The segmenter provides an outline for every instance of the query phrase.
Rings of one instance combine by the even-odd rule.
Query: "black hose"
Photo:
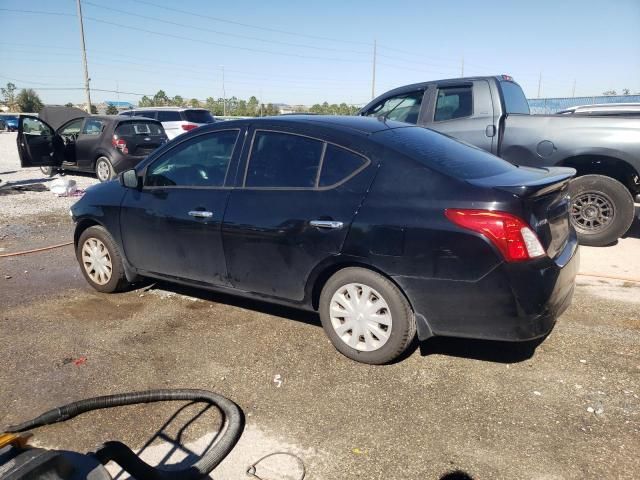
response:
[[[180,470],[162,470],[151,466],[144,462],[128,447],[120,442],[107,442],[94,454],[104,465],[109,461],[114,461],[135,478],[154,480],[172,480],[199,479],[210,473],[231,451],[241,436],[244,425],[244,416],[240,408],[232,401],[220,395],[208,391],[188,389],[170,390],[164,389],[120,394],[91,398],[68,404],[48,411],[32,420],[5,429],[10,433],[20,432],[46,425],[64,421],[86,412],[95,410],[135,404],[168,401],[201,401],[215,405],[224,415],[223,424],[213,445],[198,461],[188,468]]]

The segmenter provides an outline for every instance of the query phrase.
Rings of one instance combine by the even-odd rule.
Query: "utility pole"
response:
[[[537,98],[539,98],[541,97],[541,93],[542,77],[542,72],[540,72],[539,77],[538,87]]]
[[[575,96],[576,80],[574,79],[572,90],[572,97],[576,97]]]
[[[77,8],[80,27],[81,44],[83,64],[84,74],[85,90],[87,107],[87,111],[90,115],[91,111],[91,104],[90,91],[89,80],[90,82],[88,71],[86,53],[85,40],[83,24],[83,20],[81,2],[80,0],[77,0]]]
[[[461,77],[464,77],[464,56],[463,54],[461,61]]]
[[[222,78],[223,98],[223,116],[226,116],[226,97],[225,80],[224,65],[219,65],[222,70]]]
[[[377,48],[376,39],[374,39],[373,53],[372,82],[371,99],[375,98],[375,87],[376,67],[376,50]]]

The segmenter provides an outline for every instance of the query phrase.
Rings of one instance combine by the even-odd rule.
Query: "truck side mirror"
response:
[[[139,189],[141,185],[141,178],[137,174],[135,169],[130,169],[123,172],[120,177],[120,181],[123,186],[129,188],[135,189]]]

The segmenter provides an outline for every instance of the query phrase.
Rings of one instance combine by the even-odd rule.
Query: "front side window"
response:
[[[220,187],[224,185],[227,171],[234,149],[238,135],[238,130],[229,130],[210,133],[198,136],[177,146],[163,155],[149,166],[145,180],[145,186],[158,187],[187,187],[191,186],[200,187]]]
[[[434,121],[442,121],[471,116],[473,112],[472,91],[472,86],[467,86],[463,87],[454,87],[442,88],[438,90],[437,99],[434,117]]]
[[[60,134],[66,136],[73,136],[79,134],[80,130],[81,130],[82,126],[83,119],[79,119],[73,120],[67,124],[60,130]]]
[[[98,135],[101,133],[104,123],[102,120],[94,119],[86,119],[82,131],[83,134],[90,135]]]
[[[49,127],[37,118],[24,117],[23,122],[23,133],[30,135],[47,136],[52,136],[53,132],[50,127]]]
[[[323,151],[324,142],[302,136],[278,132],[256,131],[254,138],[245,178],[245,187],[298,188],[314,188]]]
[[[387,119],[399,121],[413,124],[417,124],[421,105],[424,94],[423,90],[408,94],[404,94],[386,99],[381,102],[366,113],[366,116],[383,117]]]

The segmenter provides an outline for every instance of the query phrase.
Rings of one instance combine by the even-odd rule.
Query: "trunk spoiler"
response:
[[[538,197],[564,188],[575,175],[577,171],[573,168],[561,167],[535,168],[521,167],[517,169],[504,174],[476,179],[470,179],[466,181],[473,185],[492,188],[508,192],[521,198]]]

